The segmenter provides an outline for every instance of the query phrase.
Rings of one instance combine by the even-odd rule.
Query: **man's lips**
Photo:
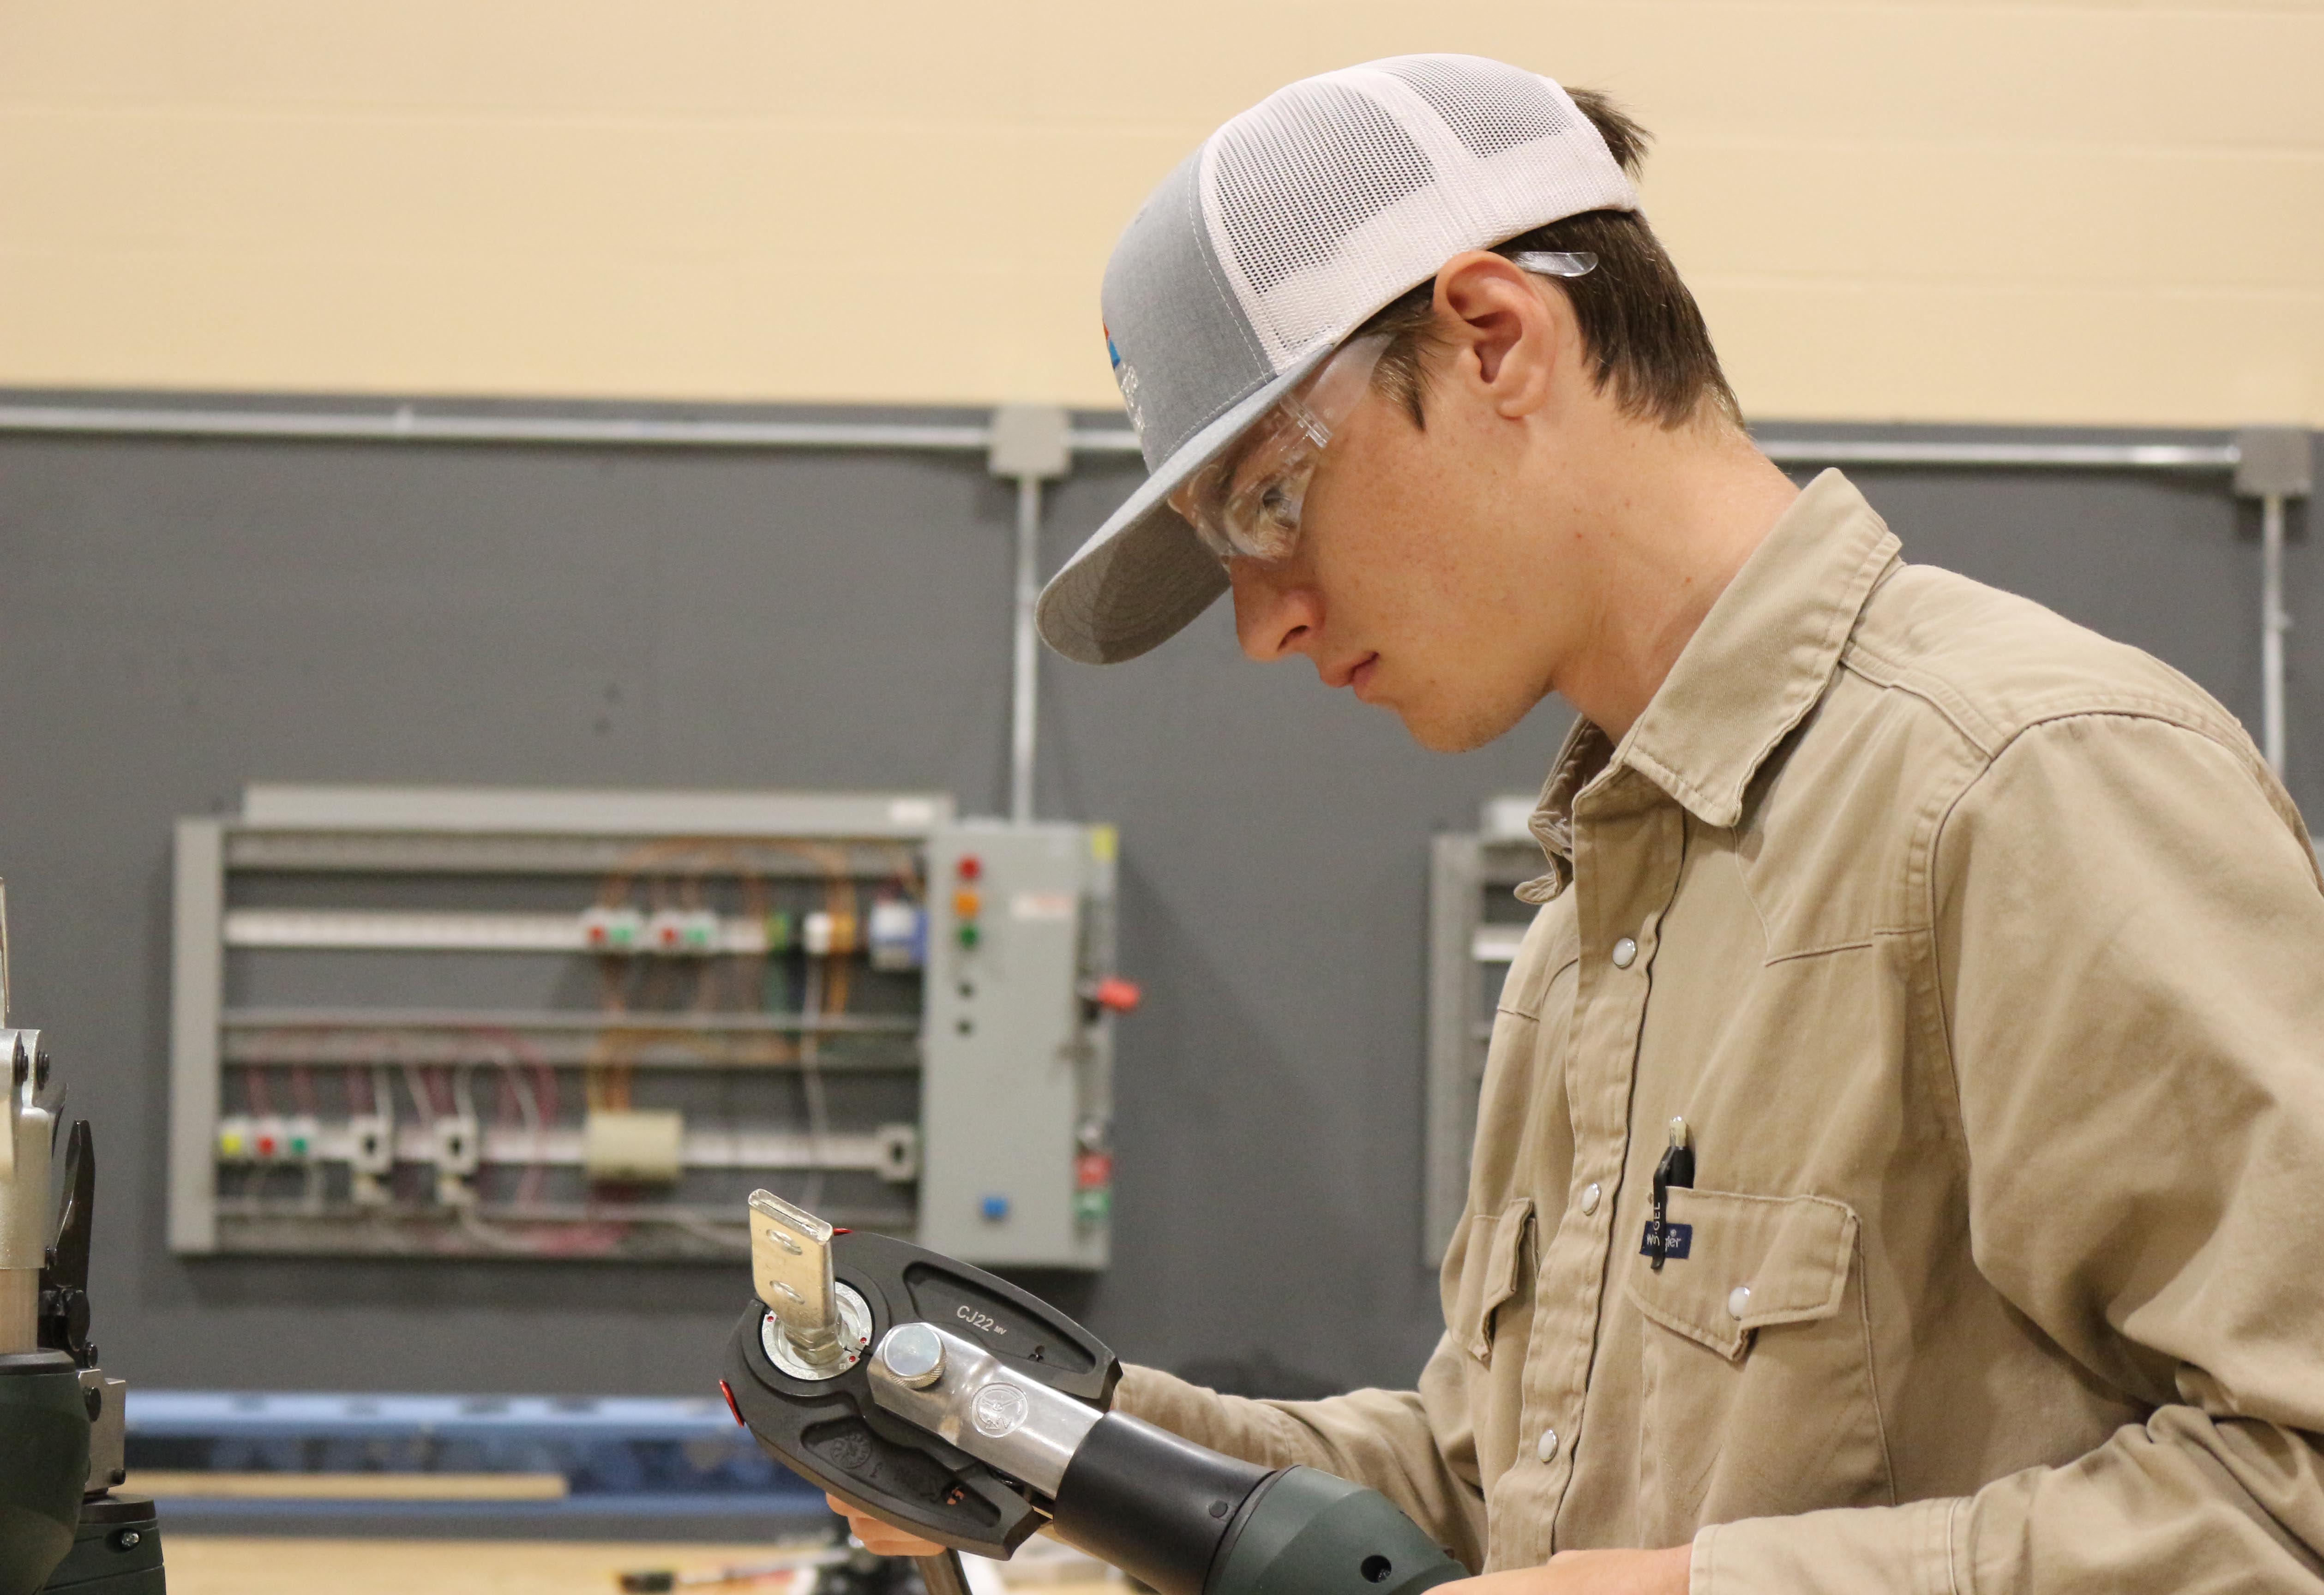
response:
[[[1375,653],[1367,656],[1348,673],[1347,682],[1360,701],[1369,701],[1368,687],[1376,672],[1379,656]]]

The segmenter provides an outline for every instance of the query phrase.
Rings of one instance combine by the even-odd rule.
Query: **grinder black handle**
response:
[[[1410,1595],[1467,1575],[1467,1570],[1379,1493],[1308,1467],[1268,1470],[1203,1447],[1118,1412],[1100,1419],[1076,1450],[1054,1501],[1058,1535],[1165,1595]]]

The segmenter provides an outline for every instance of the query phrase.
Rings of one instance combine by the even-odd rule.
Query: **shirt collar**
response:
[[[1714,603],[1637,723],[1618,745],[1589,721],[1577,719],[1543,792],[1530,825],[1552,860],[1552,875],[1528,888],[1537,900],[1560,890],[1570,874],[1572,803],[1582,789],[1609,763],[1623,763],[1644,776],[1710,825],[1730,826],[1740,817],[1744,792],[1766,757],[1821,698],[1870,592],[1898,558],[1899,542],[1855,487],[1837,470],[1827,470],[1803,490]]]

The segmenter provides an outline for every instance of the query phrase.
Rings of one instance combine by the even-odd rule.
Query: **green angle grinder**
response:
[[[152,1500],[113,1492],[124,1480],[124,1381],[106,1378],[89,1337],[88,1268],[96,1167],[89,1124],[77,1120],[66,1139],[61,1201],[51,1229],[51,1161],[62,1090],[51,1084],[51,1061],[37,1030],[0,1028],[0,1595],[164,1595],[161,1547]],[[0,1028],[7,1017],[5,897],[0,897]]]
[[[729,1340],[723,1386],[737,1417],[771,1456],[843,1501],[950,1549],[921,1564],[932,1595],[959,1595],[959,1551],[1003,1560],[1041,1526],[1166,1595],[1413,1595],[1467,1572],[1382,1495],[1306,1466],[1268,1470],[1202,1447],[1109,1407],[1120,1365],[1103,1343],[1046,1303],[982,1270],[890,1237],[837,1230],[763,1190],[751,1196],[749,1220],[757,1293]]]

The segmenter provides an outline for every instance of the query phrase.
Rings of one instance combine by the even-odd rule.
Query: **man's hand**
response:
[[[854,1537],[874,1554],[890,1557],[918,1557],[940,1554],[945,1547],[893,1526],[878,1518],[853,1509],[835,1497],[826,1494],[826,1502],[832,1510],[845,1518]]]
[[[1655,1550],[1586,1550],[1558,1553],[1545,1565],[1491,1573],[1438,1586],[1430,1595],[1687,1595],[1690,1585],[1691,1544]]]

